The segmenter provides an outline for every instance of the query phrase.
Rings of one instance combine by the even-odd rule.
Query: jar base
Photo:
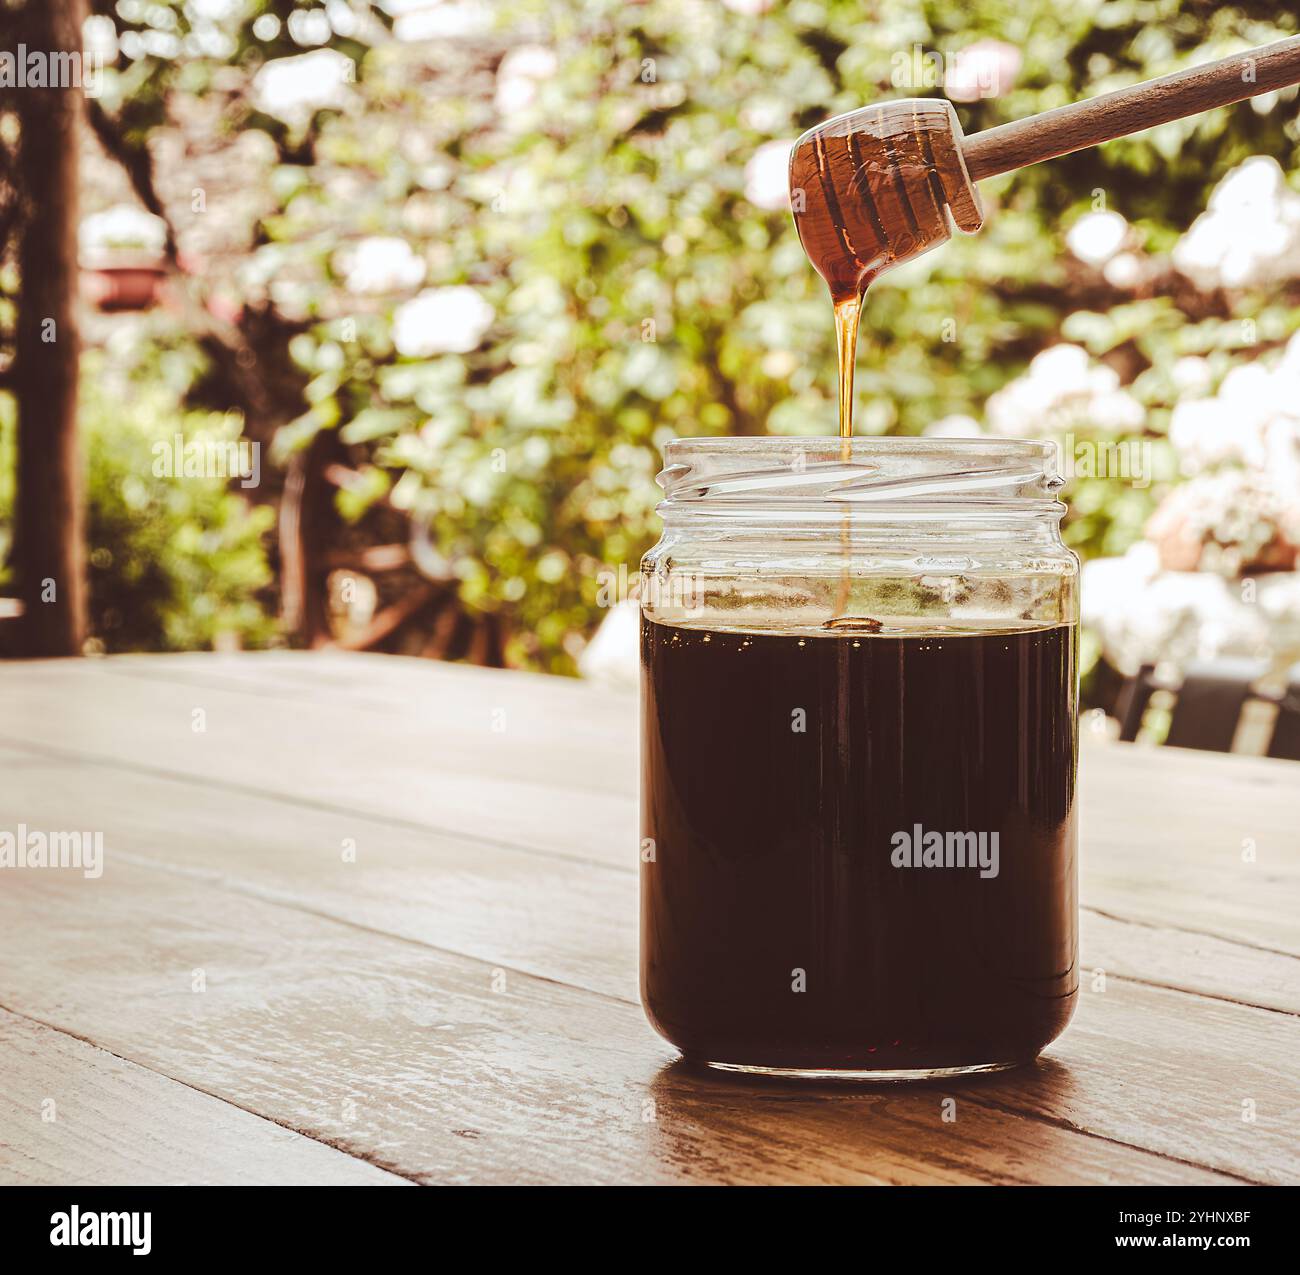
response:
[[[747,1076],[815,1082],[877,1083],[889,1084],[942,1080],[1006,1071],[1027,1065],[1034,1059],[1017,1059],[949,1067],[898,1069],[876,1069],[781,1067],[733,1063],[693,1058],[687,1055],[686,1062],[716,1071]]]

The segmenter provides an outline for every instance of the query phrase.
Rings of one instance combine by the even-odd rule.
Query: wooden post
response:
[[[21,287],[11,382],[18,413],[14,556],[23,611],[18,646],[24,655],[80,655],[86,632],[86,593],[82,467],[76,429],[79,339],[76,321],[79,133],[84,107],[84,90],[80,86],[26,87],[14,91],[21,119],[19,174],[25,208],[19,257]],[[45,55],[48,76],[70,62],[50,55],[81,52],[86,0],[29,0],[22,15],[28,52]]]

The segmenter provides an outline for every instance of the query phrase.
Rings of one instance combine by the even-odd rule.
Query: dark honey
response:
[[[1072,626],[960,635],[889,636],[884,633],[777,635],[680,628],[643,620],[642,996],[650,1021],[691,1060],[744,1067],[833,1071],[910,1072],[1008,1065],[1027,1061],[1064,1029],[1077,997],[1075,797],[1075,634]]]

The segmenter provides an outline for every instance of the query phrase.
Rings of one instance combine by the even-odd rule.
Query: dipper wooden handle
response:
[[[961,147],[972,181],[1033,164],[1142,130],[1300,82],[1300,35],[1272,44],[1003,125],[966,137]]]

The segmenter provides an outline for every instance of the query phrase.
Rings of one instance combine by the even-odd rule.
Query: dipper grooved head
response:
[[[792,151],[790,170],[791,203],[800,240],[814,266],[828,284],[836,301],[861,293],[880,272],[949,240],[953,228],[972,234],[983,225],[982,205],[963,158],[961,125],[951,104],[943,99],[903,99],[878,104],[835,117],[800,136]]]

